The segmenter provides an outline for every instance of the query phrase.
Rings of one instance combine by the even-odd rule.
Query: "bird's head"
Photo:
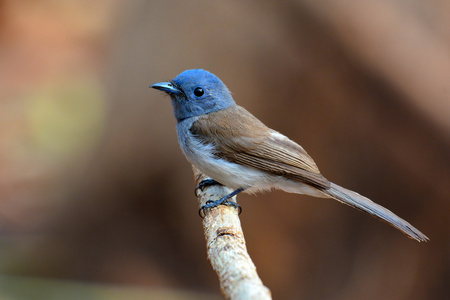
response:
[[[186,70],[169,82],[162,82],[151,85],[151,87],[165,92],[171,96],[175,116],[178,122],[188,118],[202,115],[214,112],[231,106],[235,104],[230,92],[223,82],[215,75],[207,71],[200,69]]]

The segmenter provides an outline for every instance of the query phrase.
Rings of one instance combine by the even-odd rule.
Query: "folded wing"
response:
[[[197,138],[208,144],[213,144],[216,151],[215,155],[232,162],[251,167],[267,172],[274,175],[280,175],[290,179],[308,184],[321,189],[327,189],[330,185],[329,181],[321,175],[317,166],[313,160],[306,152],[303,148],[283,135],[269,128],[243,108],[237,105],[216,112],[201,116],[192,126],[190,130]]]

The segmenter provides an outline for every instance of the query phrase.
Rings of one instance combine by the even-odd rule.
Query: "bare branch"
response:
[[[203,221],[204,232],[207,245],[207,256],[213,268],[218,275],[222,292],[226,299],[272,299],[270,290],[264,286],[256,271],[256,268],[247,252],[244,236],[241,226],[237,210],[232,207],[222,205],[206,211]],[[203,206],[209,200],[216,200],[222,198],[233,191],[225,186],[209,186],[198,193],[199,207]],[[209,178],[193,167],[195,178],[197,183]],[[236,197],[232,197],[232,201],[236,201]]]

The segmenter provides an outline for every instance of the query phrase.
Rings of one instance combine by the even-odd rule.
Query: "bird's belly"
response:
[[[312,187],[303,183],[294,181],[259,170],[251,167],[247,167],[218,158],[214,158],[197,155],[191,156],[186,155],[187,159],[200,170],[205,174],[222,184],[233,189],[243,188],[246,192],[253,193],[267,191],[273,189],[280,189],[290,193],[305,194],[317,197],[324,197],[324,194]]]
[[[269,182],[272,176],[262,171],[253,168],[240,165],[236,163],[230,162],[224,159],[214,156],[211,151],[207,152],[208,149],[198,149],[194,148],[193,151],[185,152],[187,159],[200,170],[207,175],[222,184],[233,189],[243,188],[249,190],[247,189],[255,188],[259,190],[266,189],[270,189],[270,184]]]

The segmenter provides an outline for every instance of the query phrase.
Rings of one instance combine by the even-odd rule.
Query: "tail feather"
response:
[[[406,221],[399,217],[389,210],[375,203],[369,199],[357,193],[344,188],[333,183],[332,182],[329,189],[322,192],[342,203],[358,209],[370,214],[388,223],[403,232],[411,238],[420,242],[424,241],[425,242],[429,240],[427,236],[426,236]]]

